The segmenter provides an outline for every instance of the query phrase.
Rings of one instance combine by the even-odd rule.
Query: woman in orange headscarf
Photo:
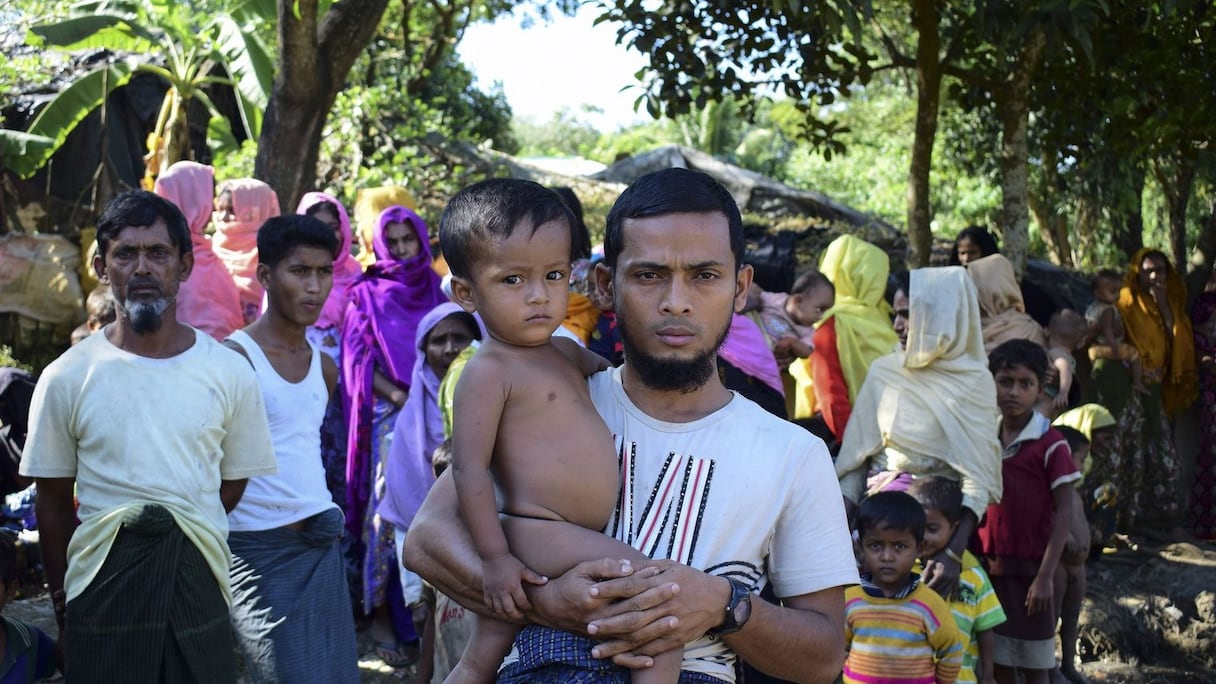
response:
[[[1178,459],[1169,418],[1192,403],[1197,393],[1197,383],[1192,326],[1186,309],[1185,284],[1161,251],[1142,248],[1134,255],[1124,280],[1117,307],[1127,330],[1128,341],[1139,350],[1147,394],[1137,398],[1125,387],[1123,398],[1110,397],[1113,401],[1098,401],[1115,412],[1124,441],[1122,465],[1129,488],[1122,500],[1124,524],[1161,528],[1175,528],[1182,522],[1184,496],[1180,489]],[[1110,365],[1120,366],[1118,361],[1101,364],[1095,361],[1093,383],[1100,392],[1112,390]]]

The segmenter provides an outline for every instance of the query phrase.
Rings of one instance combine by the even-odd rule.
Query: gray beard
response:
[[[153,333],[159,330],[163,324],[163,314],[173,300],[169,298],[160,298],[152,301],[145,301],[133,302],[129,300],[122,302],[121,307],[122,311],[131,324],[133,331],[139,335],[143,335]]]

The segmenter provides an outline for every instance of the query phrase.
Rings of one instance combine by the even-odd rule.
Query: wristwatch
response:
[[[750,617],[752,606],[752,594],[750,586],[735,578],[726,578],[731,586],[731,595],[724,611],[724,619],[721,625],[708,631],[710,635],[720,636],[735,633],[744,626]]]

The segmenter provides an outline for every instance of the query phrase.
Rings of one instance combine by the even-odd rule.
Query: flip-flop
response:
[[[413,664],[417,661],[418,655],[412,652],[408,649],[403,650],[404,645],[400,642],[390,642],[376,641],[374,644],[376,655],[387,665],[393,668],[403,668]]]

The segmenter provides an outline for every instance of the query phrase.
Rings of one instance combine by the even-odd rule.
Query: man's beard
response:
[[[666,359],[653,356],[639,350],[637,345],[632,344],[629,325],[622,319],[618,317],[618,326],[627,363],[637,374],[642,383],[651,389],[659,391],[677,391],[683,393],[690,393],[702,388],[717,371],[717,352],[724,342],[729,331],[729,325],[723,327],[714,345],[691,358]]]
[[[163,314],[173,299],[163,297],[150,301],[140,301],[134,302],[129,299],[123,302],[121,308],[130,322],[134,332],[139,335],[149,334],[159,330],[163,323]]]

